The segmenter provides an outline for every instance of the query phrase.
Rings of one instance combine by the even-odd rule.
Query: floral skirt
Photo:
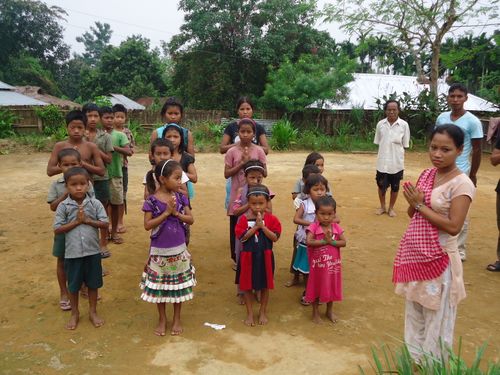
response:
[[[148,302],[155,303],[178,303],[187,301],[193,299],[193,293],[192,288],[196,285],[195,270],[191,263],[190,255],[188,251],[183,251],[182,253],[171,256],[167,256],[151,255],[148,260],[143,272],[140,284],[142,290],[141,299]]]

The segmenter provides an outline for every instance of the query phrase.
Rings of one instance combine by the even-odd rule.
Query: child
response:
[[[249,326],[255,325],[252,303],[253,298],[252,290],[261,291],[261,297],[259,315],[259,324],[264,325],[268,323],[267,308],[269,297],[269,290],[274,288],[274,265],[273,243],[277,241],[281,233],[281,224],[277,218],[266,211],[270,196],[269,191],[264,185],[256,185],[248,189],[247,197],[249,205],[249,211],[240,217],[235,229],[236,236],[240,239],[243,245],[237,269],[237,280],[244,295],[247,312],[247,317],[244,322]]]
[[[129,142],[130,151],[133,156],[133,152],[134,154],[135,141],[132,133],[129,128],[125,126],[127,119],[127,109],[123,105],[119,104],[115,104],[112,108],[114,116],[114,121],[113,126],[115,130],[120,131],[125,134]],[[127,155],[124,155],[123,160],[122,170],[123,180],[123,198],[124,204],[120,207],[118,221],[117,233],[125,233],[126,229],[123,223],[124,212],[125,213],[127,209],[127,202],[126,198],[128,189],[128,160]]]
[[[264,165],[258,160],[249,160],[243,168],[245,174],[246,184],[238,190],[237,196],[233,204],[233,211],[235,216],[239,216],[245,213],[249,210],[249,206],[247,198],[248,189],[261,184],[264,177]],[[236,237],[235,242],[235,249],[236,263],[238,263],[240,254],[241,253],[242,243]],[[243,293],[237,288],[238,303],[241,305],[244,304]],[[266,212],[272,213],[272,203],[269,199]],[[270,197],[271,199],[275,196],[270,192]],[[236,272],[236,267],[233,268]],[[235,284],[238,284],[237,279]]]
[[[50,177],[63,172],[58,164],[57,154],[64,148],[73,148],[78,150],[81,156],[82,166],[84,168],[91,174],[95,174],[103,176],[105,172],[104,165],[98,149],[96,145],[85,140],[84,139],[86,124],[86,117],[82,111],[74,110],[67,113],[65,119],[67,127],[68,136],[67,140],[56,143],[50,156],[47,166],[47,175]]]
[[[317,152],[312,152],[307,156],[304,164],[304,168],[309,165],[315,165],[319,170],[319,172],[311,172],[314,173],[318,173],[322,174],[324,170],[324,159],[322,155]],[[297,196],[302,196],[305,179],[304,176],[304,169],[302,179],[298,179],[293,189],[292,194],[292,198],[294,201],[294,203]]]
[[[117,231],[119,214],[120,210],[123,210],[124,199],[123,186],[123,173],[122,169],[123,161],[123,156],[131,156],[132,154],[129,146],[129,142],[125,134],[119,131],[113,130],[114,118],[113,110],[109,107],[101,107],[100,112],[101,121],[106,132],[111,135],[114,150],[112,153],[112,160],[107,168],[110,180],[110,205],[109,209],[111,220],[111,232],[109,238],[114,244],[123,244],[123,238],[119,236]]]
[[[166,124],[154,130],[151,135],[150,139],[151,143],[155,140],[159,138],[163,138],[165,127],[169,124],[174,123],[180,125],[183,115],[183,104],[174,97],[169,97],[166,101],[161,110],[161,117],[165,120]],[[181,128],[183,132],[184,147],[186,151],[194,157],[195,153],[193,136],[191,131],[186,128]]]
[[[309,198],[301,202],[300,206],[296,211],[293,222],[299,226],[295,234],[295,236],[297,243],[295,259],[292,266],[293,270],[302,274],[307,283],[307,279],[309,272],[309,266],[307,254],[306,239],[306,228],[315,221],[315,202],[321,197],[325,196],[329,190],[328,186],[328,182],[321,174],[312,174],[307,179],[304,186],[303,192],[309,196]],[[302,295],[301,302],[304,305],[309,305]]]
[[[146,200],[148,196],[154,194],[159,187],[159,183],[156,179],[154,172],[155,168],[161,161],[165,161],[171,159],[173,154],[174,148],[173,144],[167,139],[159,138],[152,142],[149,157],[153,164],[152,170],[148,171],[144,178],[143,182],[144,188],[144,199]],[[181,181],[184,184],[188,179],[187,175],[183,171]]]
[[[172,155],[172,159],[180,163],[184,173],[186,174],[189,180],[181,191],[191,200],[194,196],[193,184],[197,182],[197,172],[194,164],[195,160],[192,155],[185,151],[184,133],[182,128],[176,124],[172,123],[166,125],[163,132],[163,138],[170,140],[174,147]]]
[[[59,306],[61,310],[66,311],[71,310],[71,305],[66,284],[66,275],[64,271],[65,235],[62,233],[54,236],[54,241],[52,253],[57,259],[56,273],[60,291],[60,297]],[[62,177],[52,183],[49,189],[47,199],[47,203],[49,203],[51,211],[55,212],[59,204],[67,198],[68,194],[65,183],[64,177]],[[72,148],[60,150],[57,156],[58,158],[58,165],[64,174],[65,172],[74,167],[81,167],[82,164],[80,155],[78,151]],[[89,196],[93,196],[93,189],[91,184],[88,192]]]
[[[264,152],[261,147],[251,143],[255,133],[256,124],[253,120],[244,118],[238,124],[239,128],[238,132],[240,139],[239,143],[227,151],[225,158],[225,163],[224,176],[226,179],[231,177],[231,187],[229,203],[227,213],[230,218],[230,247],[232,260],[236,265],[235,246],[235,241],[234,230],[238,217],[234,214],[233,205],[239,188],[245,184],[245,177],[243,167],[248,160],[252,159],[256,159],[261,161],[264,167],[264,176],[267,176],[266,161],[266,157]]]
[[[303,200],[307,200],[308,195],[303,192],[304,183],[311,174],[320,174],[320,169],[316,165],[312,164],[306,164],[302,170],[302,179],[298,181],[295,187],[295,190],[300,190],[300,192],[292,192],[292,197],[294,201],[294,207],[296,211],[299,208]],[[289,287],[299,284],[300,278],[299,280],[300,272],[293,269],[293,265],[295,260],[297,247],[297,241],[294,235],[293,242],[293,253],[290,266],[290,271],[293,275],[293,278],[286,282],[284,286]]]
[[[93,103],[88,103],[83,106],[82,110],[86,117],[87,121],[87,127],[86,136],[87,140],[97,145],[101,157],[104,163],[105,167],[111,163],[112,157],[112,153],[114,150],[111,135],[101,128],[103,126],[97,127],[100,122],[99,107]],[[96,198],[102,203],[104,207],[108,207],[110,195],[109,188],[109,176],[106,167],[104,176],[100,176],[96,174],[91,175],[94,185]],[[100,238],[101,256],[105,258],[109,257],[111,254],[107,248],[108,242],[108,228],[104,228],[100,230]]]
[[[71,317],[66,326],[67,330],[75,330],[79,321],[78,294],[83,282],[88,286],[89,306],[89,319],[96,328],[101,326],[105,323],[97,314],[96,308],[97,302],[97,290],[103,285],[100,249],[99,244],[98,228],[108,227],[108,219],[104,208],[98,200],[87,196],[90,178],[88,173],[83,167],[73,167],[65,172],[64,177],[69,196],[57,206],[54,224],[54,234],[65,233],[65,253],[64,268],[68,282],[68,289],[71,306]]]
[[[346,240],[342,228],[334,221],[336,214],[336,202],[331,196],[324,196],[315,201],[316,215],[316,221],[307,228],[307,239],[306,239],[310,271],[306,288],[305,301],[313,304],[313,322],[320,324],[321,320],[318,307],[319,303],[327,303],[326,317],[334,323],[337,321],[332,309],[333,301],[342,301],[342,287],[340,247],[346,247]]]
[[[157,336],[165,336],[167,323],[166,314],[166,303],[173,303],[174,313],[171,335],[179,335],[183,331],[180,318],[181,303],[193,298],[192,288],[196,283],[194,276],[194,268],[191,264],[190,255],[187,250],[185,232],[185,224],[192,225],[194,220],[190,210],[187,198],[179,192],[181,184],[182,169],[179,163],[173,160],[166,160],[159,163],[155,168],[155,175],[160,184],[159,189],[145,201],[143,206],[144,216],[144,226],[146,230],[151,230],[151,242],[149,258],[143,273],[140,285],[143,290],[141,297],[144,301],[156,303],[159,315],[159,322],[154,332]]]

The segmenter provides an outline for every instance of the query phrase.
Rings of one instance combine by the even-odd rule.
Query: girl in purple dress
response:
[[[144,226],[146,230],[151,230],[151,241],[149,257],[143,273],[140,285],[143,290],[141,298],[145,301],[157,304],[159,316],[159,323],[154,331],[156,335],[164,336],[166,332],[167,321],[166,314],[166,303],[173,303],[174,315],[171,330],[171,335],[180,335],[183,330],[181,325],[180,316],[182,302],[193,299],[192,287],[197,283],[194,276],[195,270],[191,263],[191,258],[186,245],[186,225],[191,225],[194,221],[187,198],[179,192],[181,185],[182,168],[180,164],[173,160],[165,160],[155,166],[155,176],[160,185],[157,191],[146,199],[143,206],[144,216]]]
[[[319,311],[319,303],[327,303],[326,317],[334,323],[336,322],[336,317],[333,312],[333,301],[342,301],[342,287],[340,247],[346,247],[346,240],[342,228],[335,222],[336,212],[336,202],[331,196],[324,196],[315,201],[316,217],[315,221],[307,228],[307,239],[306,237],[309,266],[309,274],[305,296],[305,300],[313,305],[313,320],[316,324],[321,322]]]

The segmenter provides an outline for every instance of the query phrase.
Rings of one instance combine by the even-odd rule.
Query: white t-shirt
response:
[[[378,122],[376,129],[374,140],[375,144],[379,145],[376,167],[377,171],[390,174],[394,174],[404,170],[404,148],[409,148],[410,134],[410,130],[407,122],[399,118],[391,125],[386,118]]]

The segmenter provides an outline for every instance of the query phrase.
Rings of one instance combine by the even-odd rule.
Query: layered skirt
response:
[[[184,250],[181,254],[168,256],[154,255],[150,256],[142,274],[140,286],[143,291],[140,298],[147,302],[156,303],[180,303],[193,299],[193,292],[192,288],[196,285],[195,273],[195,269],[191,262],[191,257],[188,251]]]

